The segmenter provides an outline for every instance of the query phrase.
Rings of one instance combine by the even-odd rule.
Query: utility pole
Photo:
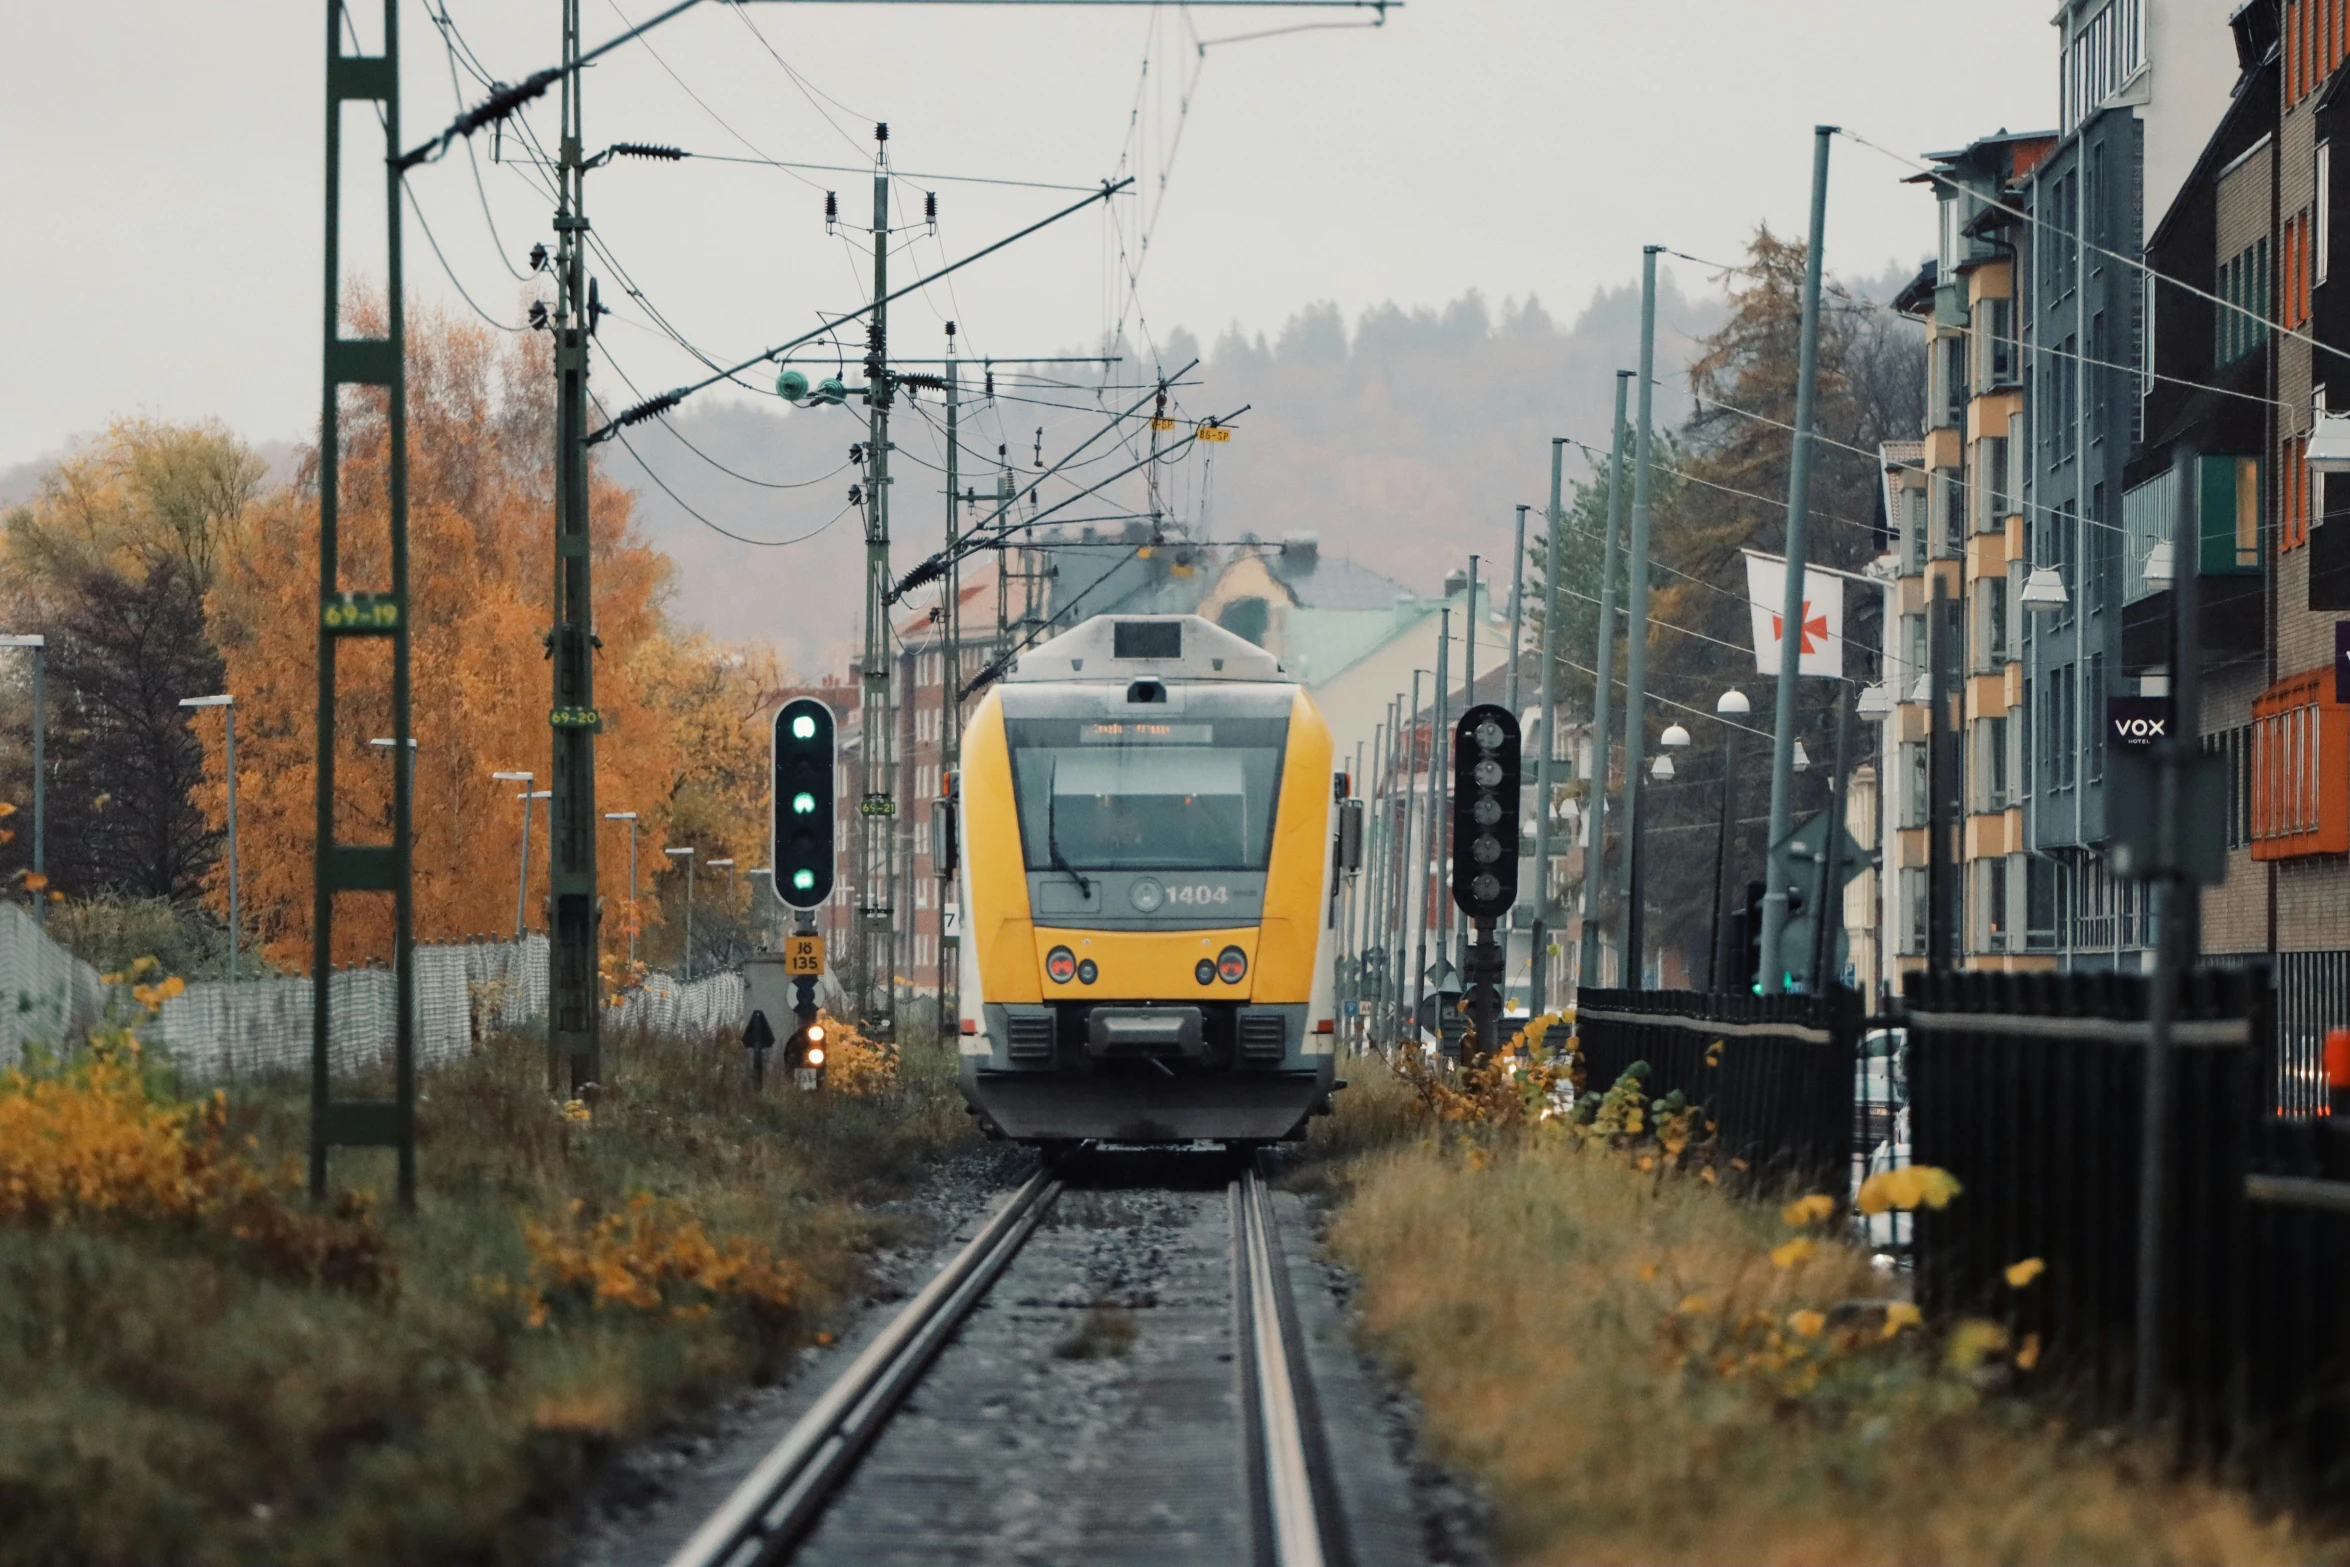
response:
[[[1617,546],[1624,500],[1626,413],[1629,372],[1619,371],[1616,379],[1597,638],[1596,642],[1591,765],[1586,801],[1589,841],[1587,849],[1578,987],[1597,984],[1599,968],[1606,816],[1606,788],[1610,762],[1609,721],[1613,702],[1612,661],[1619,567]],[[1554,619],[1558,612],[1555,560],[1560,536],[1554,499],[1552,584],[1549,590],[1549,612]]]
[[[1795,712],[1800,676],[1810,473],[1829,148],[1835,127],[1816,127],[1809,233],[1799,344],[1797,399],[1790,463],[1780,673],[1776,695],[1768,845],[1784,842],[1791,828]],[[1762,991],[1768,996],[1783,993],[1787,976],[1781,958],[1787,913],[1787,888],[1773,875],[1764,893],[1760,950]]]
[[[547,635],[552,671],[549,827],[549,1086],[579,1097],[588,1083],[600,1081],[600,907],[596,860],[595,737],[601,725],[594,697],[589,480],[586,433],[589,338],[596,325],[588,308],[585,232],[579,17],[579,0],[563,0],[562,129],[558,164],[557,253],[558,296],[553,325],[557,377],[553,625]]]
[[[1552,912],[1550,892],[1550,842],[1556,719],[1557,582],[1560,559],[1560,509],[1564,439],[1552,439],[1551,481],[1546,534],[1545,602],[1541,643],[1539,749],[1536,766],[1535,878],[1530,946],[1529,1015],[1538,1017],[1548,1010],[1548,949]],[[1513,710],[1518,707],[1515,691],[1518,614],[1513,593]],[[1525,508],[1519,508],[1520,543],[1518,557],[1522,572]]]
[[[896,816],[892,680],[887,596],[892,584],[889,555],[889,418],[892,384],[887,362],[887,270],[889,235],[887,125],[877,123],[872,234],[874,304],[869,315],[866,371],[869,405],[865,495],[866,576],[860,702],[860,788],[858,862],[859,971],[867,993],[859,1005],[877,1037],[894,1040]]]
[[[1644,246],[1637,403],[1638,417],[1631,515],[1626,672],[1625,764],[1622,802],[1624,843],[1622,977],[1627,986],[1638,988],[1644,973],[1644,890],[1639,884],[1639,811],[1645,759],[1644,709],[1649,611],[1649,561],[1651,513],[1656,259],[1661,246]]]

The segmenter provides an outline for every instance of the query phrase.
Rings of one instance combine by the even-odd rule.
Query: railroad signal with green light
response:
[[[774,806],[771,849],[775,892],[786,905],[803,910],[819,907],[833,891],[835,868],[835,719],[827,706],[817,699],[801,697],[785,703],[776,714],[773,731],[772,770]]]

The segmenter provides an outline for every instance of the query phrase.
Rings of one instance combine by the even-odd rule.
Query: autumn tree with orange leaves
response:
[[[502,343],[481,327],[412,309],[408,326],[409,517],[415,935],[425,941],[511,933],[524,805],[494,771],[530,770],[544,788],[551,770],[545,637],[552,616],[552,354],[536,335]],[[661,865],[660,851],[681,831],[711,852],[758,856],[759,780],[739,759],[762,751],[757,719],[773,674],[758,661],[673,632],[662,615],[669,562],[630,528],[631,496],[597,474],[589,498],[597,632],[598,810],[638,810],[640,864]],[[309,962],[315,810],[319,505],[314,452],[293,487],[255,506],[212,597],[213,621],[238,705],[241,900],[273,960],[293,968]],[[340,647],[334,817],[339,842],[385,842],[391,834],[393,757],[368,741],[390,734],[389,641],[352,638]],[[381,392],[353,392],[344,402],[340,534],[341,588],[376,591],[387,582],[387,425]],[[389,956],[392,912],[389,895],[340,901],[332,953],[338,963]],[[625,950],[632,920],[626,850],[613,830],[598,855],[606,953]],[[547,867],[544,806],[534,806],[527,921],[543,930]],[[203,804],[218,813],[226,806],[219,746],[210,736]],[[355,331],[380,331],[380,305],[361,305]]]

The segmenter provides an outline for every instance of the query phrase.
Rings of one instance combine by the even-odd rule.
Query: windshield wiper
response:
[[[1081,895],[1088,898],[1092,897],[1092,883],[1068,861],[1058,846],[1055,830],[1055,793],[1054,786],[1057,782],[1057,765],[1048,773],[1047,788],[1047,818],[1046,822],[1048,857],[1053,868],[1069,875],[1076,884]]]

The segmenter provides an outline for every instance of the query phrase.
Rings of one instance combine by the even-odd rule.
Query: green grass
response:
[[[787,1078],[751,1095],[742,1050],[722,1043],[624,1038],[607,1043],[607,1086],[583,1124],[548,1097],[540,1049],[503,1038],[420,1081],[420,1205],[412,1217],[376,1210],[396,1282],[378,1291],[315,1283],[316,1269],[258,1266],[256,1245],[164,1223],[0,1230],[0,1563],[525,1563],[541,1559],[557,1517],[612,1450],[686,1418],[714,1395],[779,1373],[795,1349],[834,1322],[859,1281],[863,1254],[895,1237],[868,1205],[908,1189],[939,1154],[969,1136],[947,1052],[910,1046],[896,1089],[864,1098],[795,1092]],[[532,1273],[524,1223],[585,1225],[644,1192],[701,1221],[713,1237],[745,1237],[785,1259],[794,1280],[787,1304],[722,1298],[702,1317],[561,1299],[539,1327],[511,1291]],[[232,1091],[231,1126],[266,1169],[296,1162],[306,1138],[306,1098],[296,1083]],[[390,1191],[388,1155],[338,1153],[336,1185]]]

